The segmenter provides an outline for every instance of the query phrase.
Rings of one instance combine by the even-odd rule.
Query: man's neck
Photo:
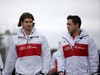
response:
[[[23,29],[27,36],[28,35],[30,34],[32,30],[28,31],[28,30]]]
[[[80,34],[80,29],[79,29],[73,34],[71,34],[75,37]]]

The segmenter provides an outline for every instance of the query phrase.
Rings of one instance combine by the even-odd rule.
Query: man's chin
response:
[[[31,31],[33,29],[27,29],[27,31]]]

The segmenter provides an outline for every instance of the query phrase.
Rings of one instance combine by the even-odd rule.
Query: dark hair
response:
[[[81,20],[79,16],[75,15],[69,15],[67,18],[67,20],[72,19],[72,22],[75,24],[79,23],[79,29],[81,25]]]
[[[28,12],[24,12],[20,17],[18,25],[18,27],[21,27],[21,21],[22,23],[25,19],[26,18],[32,18],[32,21],[34,21],[34,19],[33,15]],[[34,24],[33,22],[33,28],[34,26],[35,22]]]

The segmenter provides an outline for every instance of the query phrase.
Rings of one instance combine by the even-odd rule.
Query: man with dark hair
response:
[[[5,75],[11,75],[13,71],[13,70],[15,66],[16,75],[47,75],[48,72],[50,68],[50,64],[51,58],[50,48],[46,39],[43,34],[38,33],[34,26],[35,22],[34,24],[34,18],[31,13],[26,12],[22,14],[19,20],[18,27],[22,27],[21,28],[18,33],[14,38],[11,43],[9,48],[6,62],[5,69]]]
[[[97,72],[98,68],[99,61],[98,57],[99,59],[98,54],[98,50],[94,41],[93,38],[90,37],[88,33],[87,33],[85,29],[81,29],[80,26],[81,28],[81,20],[79,16],[75,15],[69,15],[67,18],[67,26],[68,32],[64,37],[63,35],[61,43],[60,48],[57,52],[59,53],[57,53],[58,57],[57,55],[58,65],[58,69],[59,75],[63,75],[64,69],[66,70],[66,75],[90,75],[94,74],[93,75],[98,75],[94,73],[96,73]]]

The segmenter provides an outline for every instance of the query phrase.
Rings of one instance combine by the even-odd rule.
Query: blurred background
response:
[[[19,29],[17,26],[19,19],[19,18],[23,12],[29,12],[34,15],[35,21],[35,28],[44,35],[47,39],[49,44],[52,51],[52,52],[56,51],[59,45],[59,41],[61,41],[62,36],[67,32],[67,28],[66,24],[67,20],[66,19],[68,15],[79,15],[82,21],[82,25],[81,28],[83,28],[87,30],[90,35],[91,36],[93,37],[98,48],[99,51],[100,47],[100,13],[100,0],[0,0],[0,52],[2,56],[3,61],[5,64],[5,61],[7,53],[10,43],[12,39],[15,35]]]

